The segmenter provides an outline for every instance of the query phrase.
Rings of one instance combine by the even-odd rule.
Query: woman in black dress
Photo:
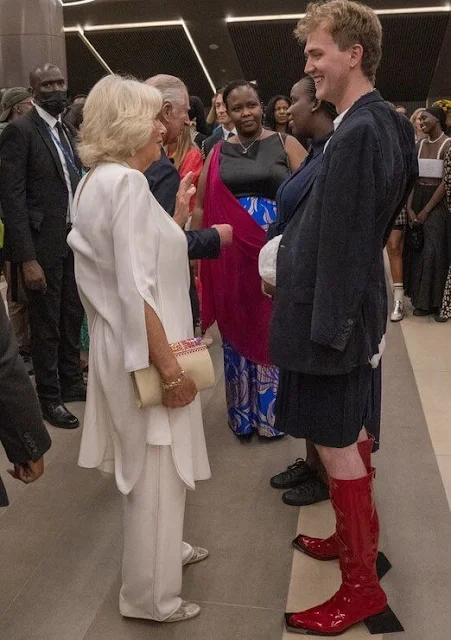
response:
[[[201,266],[202,298],[202,323],[204,331],[216,321],[223,339],[227,405],[229,426],[237,437],[248,440],[255,434],[267,438],[283,435],[274,426],[274,408],[278,382],[278,371],[269,358],[269,323],[272,309],[271,302],[262,294],[258,269],[258,255],[265,241],[267,229],[276,217],[275,195],[279,186],[291,172],[297,169],[305,157],[305,151],[295,138],[263,129],[262,109],[256,86],[246,81],[236,81],[227,86],[222,96],[228,113],[237,131],[237,135],[218,142],[209,155],[200,178],[195,210],[191,229],[218,224],[227,219],[234,229],[234,242],[216,261],[205,261]]]
[[[448,211],[445,198],[444,171],[444,158],[451,145],[451,140],[446,134],[446,114],[441,108],[427,108],[421,115],[422,128],[427,137],[418,143],[419,178],[415,187],[408,199],[407,210],[409,221],[406,246],[404,254],[405,280],[406,293],[411,299],[414,309],[413,316],[424,316],[434,313],[438,319],[451,256],[451,237]],[[421,250],[415,249],[409,241],[412,229],[421,224],[425,243]]]

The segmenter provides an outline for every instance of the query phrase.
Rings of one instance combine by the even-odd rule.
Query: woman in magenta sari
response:
[[[267,438],[283,435],[274,428],[274,407],[278,384],[278,369],[271,364],[268,351],[269,341],[268,336],[272,305],[271,300],[262,293],[258,265],[259,252],[265,243],[267,229],[276,218],[275,196],[278,188],[291,172],[299,167],[307,153],[294,137],[265,130],[262,125],[262,111],[261,102],[255,86],[245,81],[236,81],[227,86],[222,97],[238,134],[229,139],[218,142],[209,155],[201,175],[192,228],[208,227],[223,222],[231,224],[235,230],[233,246],[223,249],[219,260],[203,262],[201,268],[202,294],[202,325],[204,331],[216,321],[223,337],[226,390],[229,425],[237,437],[250,439],[254,433]]]

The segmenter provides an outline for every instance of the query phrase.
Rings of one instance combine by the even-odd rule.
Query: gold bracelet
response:
[[[178,377],[173,381],[169,383],[162,381],[161,385],[164,391],[170,391],[175,388],[181,385],[185,379],[186,375],[184,370],[182,370]]]

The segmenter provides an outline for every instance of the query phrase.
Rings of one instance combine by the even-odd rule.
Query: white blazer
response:
[[[156,201],[143,174],[126,166],[115,163],[104,163],[95,169],[85,186],[86,177],[81,181],[75,195],[72,213],[73,227],[67,240],[75,255],[75,272],[79,293],[88,317],[90,340],[88,389],[83,433],[79,461],[80,466],[114,472],[119,490],[126,495],[130,492],[140,475],[147,445],[172,445],[174,463],[181,478],[189,488],[194,488],[195,481],[211,477],[206,449],[199,396],[187,408],[169,409],[162,406],[138,409],[135,402],[130,372],[147,367],[149,359],[144,310],[144,300],[153,308],[161,321],[169,342],[182,340],[193,336],[192,317],[189,296],[189,273],[186,236],[181,229]]]

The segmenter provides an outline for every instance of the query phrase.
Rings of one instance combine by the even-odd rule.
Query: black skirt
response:
[[[440,309],[451,258],[451,227],[450,216],[444,198],[430,213],[423,226],[424,234],[424,245],[422,251],[415,251],[410,244],[409,228],[406,233],[406,241],[403,254],[404,270],[404,284],[406,295],[411,298],[413,306],[422,310],[428,311]],[[436,186],[430,185],[416,184],[413,200],[413,210],[418,214],[428,202],[436,190]]]
[[[375,438],[377,446],[379,439],[380,427],[381,385],[381,366],[373,370],[370,365],[356,367],[348,374],[329,376],[317,376],[281,369],[278,392],[275,409],[277,429],[296,438],[305,438],[318,445],[339,448],[347,447],[356,442],[360,431],[364,425]]]

